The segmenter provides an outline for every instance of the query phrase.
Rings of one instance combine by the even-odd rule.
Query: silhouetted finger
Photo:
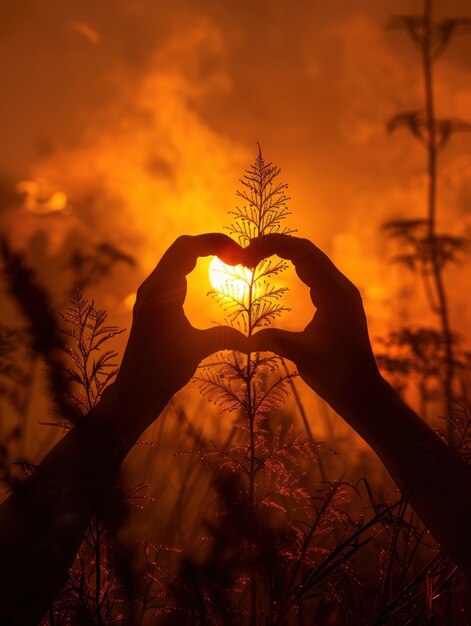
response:
[[[193,270],[199,257],[214,255],[219,257],[225,262],[232,265],[243,262],[244,254],[243,249],[233,240],[227,235],[220,233],[208,233],[194,236],[184,235],[179,237],[166,252],[157,266],[157,270],[172,274],[176,277],[185,276]]]
[[[198,329],[194,329],[195,336],[202,359],[212,354],[221,350],[234,350],[245,353],[249,351],[249,339],[237,330],[227,326],[218,326],[204,330]]]
[[[252,240],[245,250],[247,261],[251,266],[256,264],[265,258],[275,254],[284,259],[292,261],[301,280],[311,288],[311,297],[313,302],[318,309],[323,309],[347,305],[351,300],[359,295],[357,288],[344,276],[326,255],[309,240],[281,234],[268,234]]]
[[[262,329],[249,338],[250,351],[272,352],[282,357],[294,360],[293,356],[296,348],[303,339],[303,333],[289,331],[278,329]]]
[[[227,263],[232,265],[242,263],[244,256],[244,251],[236,242],[226,235],[219,233],[209,233],[201,235],[193,236],[185,235],[178,238],[165,253],[154,270],[141,286],[138,292],[138,300],[147,299],[155,300],[160,305],[172,304],[183,305],[186,293],[186,275],[190,273],[196,265],[198,258],[211,255],[217,256]]]

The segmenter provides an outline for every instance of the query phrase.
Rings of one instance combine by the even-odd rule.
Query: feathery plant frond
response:
[[[209,293],[215,298],[227,315],[227,322],[231,325],[236,325],[248,335],[258,328],[266,326],[288,309],[279,302],[288,288],[273,285],[269,282],[286,270],[288,266],[284,260],[263,259],[255,268],[231,268],[226,266],[221,270],[224,274],[221,283],[221,288]],[[284,221],[291,213],[286,205],[289,199],[286,193],[287,185],[276,180],[281,172],[280,168],[265,160],[259,144],[259,150],[256,160],[245,172],[241,180],[241,189],[235,193],[245,203],[228,214],[234,216],[232,224],[225,228],[239,240],[239,244],[246,247],[252,238],[272,233],[290,234],[296,231],[284,225]]]
[[[284,234],[289,234],[295,232],[282,224],[291,213],[286,206],[289,198],[286,194],[288,185],[275,181],[281,172],[280,168],[265,160],[259,144],[259,152],[255,161],[245,172],[240,182],[243,187],[235,193],[245,204],[228,213],[234,216],[233,222],[227,229],[230,233],[238,238],[240,244],[244,246],[248,244],[251,239],[261,235],[276,232]]]
[[[201,392],[224,412],[237,410],[253,416],[249,419],[254,421],[259,413],[266,413],[280,406],[288,394],[284,377],[275,383],[269,384],[268,380],[278,367],[279,361],[278,357],[262,356],[258,353],[243,355],[232,353],[222,359],[218,356],[206,362],[194,379],[199,385]],[[289,267],[284,260],[263,259],[253,268],[222,266],[221,271],[223,275],[219,289],[209,292],[225,313],[225,321],[229,325],[237,328],[250,337],[257,329],[268,326],[289,309],[281,301],[288,288],[276,284],[274,280]],[[246,170],[241,180],[241,189],[235,193],[245,204],[228,213],[234,217],[233,223],[227,229],[238,238],[241,245],[248,245],[251,238],[271,233],[289,234],[295,231],[285,226],[284,221],[290,213],[287,207],[288,197],[286,193],[287,185],[277,181],[281,169],[265,160],[259,144],[259,151],[254,163]]]
[[[269,282],[286,270],[288,266],[284,260],[263,259],[255,268],[231,268],[225,265],[220,289],[210,292],[226,314],[226,323],[237,328],[249,336],[258,328],[268,326],[278,317],[288,310],[280,301],[288,289],[274,285]],[[232,236],[236,237],[242,246],[246,246],[252,238],[272,233],[290,234],[296,231],[286,226],[285,221],[291,213],[288,209],[287,184],[277,181],[281,172],[280,168],[265,160],[259,144],[259,151],[254,163],[247,169],[240,180],[241,188],[236,193],[243,203],[228,214],[234,217],[232,224],[226,228]]]
[[[118,354],[116,350],[110,349],[104,349],[104,345],[115,336],[121,334],[123,330],[107,324],[107,311],[95,308],[94,302],[84,298],[78,287],[72,295],[71,300],[62,317],[67,325],[61,331],[73,340],[73,345],[64,346],[65,351],[72,361],[72,366],[64,365],[64,371],[71,385],[71,397],[76,403],[82,414],[88,413],[98,403],[105,388],[116,376],[118,369],[117,360]]]

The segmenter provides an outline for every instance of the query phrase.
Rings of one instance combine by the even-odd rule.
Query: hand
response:
[[[294,362],[302,378],[341,415],[347,418],[361,405],[363,397],[371,392],[372,385],[382,381],[372,351],[369,339],[366,319],[359,290],[339,271],[326,255],[308,240],[285,235],[271,234],[254,239],[246,249],[247,259],[251,266],[274,254],[292,261],[301,280],[311,288],[311,299],[317,309],[312,320],[303,332],[293,332],[277,329],[264,329],[252,336],[251,350],[271,351]]]
[[[139,411],[134,411],[134,415],[143,414],[148,422],[152,421],[170,398],[190,380],[198,364],[205,358],[216,351],[227,349],[247,351],[247,338],[233,328],[224,326],[201,330],[194,328],[187,319],[183,310],[187,286],[186,275],[193,270],[199,256],[216,255],[231,266],[244,261],[244,250],[226,235],[214,233],[195,236],[180,236],[166,252],[155,269],[139,288],[133,312],[133,322],[129,339],[115,386],[123,402],[130,402]]]

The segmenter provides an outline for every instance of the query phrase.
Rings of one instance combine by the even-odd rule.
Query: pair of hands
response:
[[[133,397],[150,422],[170,397],[190,380],[198,364],[213,352],[226,349],[241,351],[271,351],[294,362],[304,381],[342,415],[347,415],[358,405],[367,389],[380,378],[369,341],[366,319],[359,291],[314,244],[307,240],[285,235],[269,234],[253,240],[245,249],[225,235],[215,233],[196,236],[180,236],[166,252],[155,269],[138,290],[130,336],[116,384],[123,393]],[[195,329],[186,318],[183,308],[187,286],[186,277],[194,268],[199,256],[216,255],[227,264],[253,267],[261,260],[274,254],[293,263],[301,280],[310,287],[312,301],[317,309],[312,320],[302,332],[293,332],[277,329],[263,329],[249,339],[235,329],[224,326],[203,330]]]

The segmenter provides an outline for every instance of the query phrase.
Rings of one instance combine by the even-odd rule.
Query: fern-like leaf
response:
[[[64,350],[72,362],[72,366],[64,365],[63,370],[66,377],[73,385],[68,397],[75,402],[82,414],[89,412],[99,401],[104,390],[116,377],[118,370],[117,359],[119,354],[113,349],[103,350],[104,345],[122,332],[118,327],[107,325],[107,311],[95,307],[94,302],[85,299],[80,290],[76,288],[67,309],[61,314],[66,326],[61,329],[62,333],[73,340],[73,346],[69,345],[64,346]]]

